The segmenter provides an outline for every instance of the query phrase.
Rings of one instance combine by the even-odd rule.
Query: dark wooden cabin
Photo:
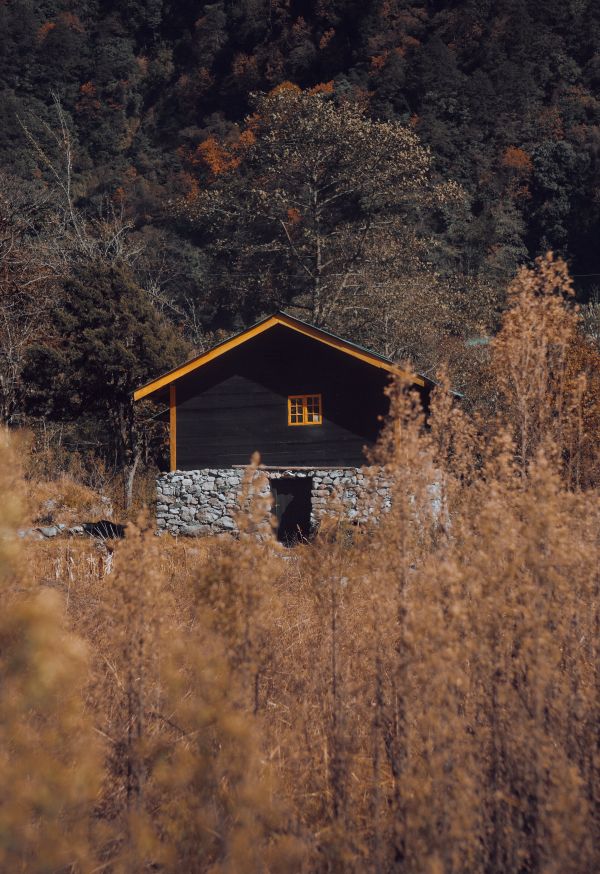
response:
[[[148,397],[170,405],[171,470],[190,470],[206,468],[225,468],[246,464],[254,452],[259,451],[263,465],[274,467],[357,467],[364,463],[364,447],[373,444],[387,410],[386,385],[397,368],[391,361],[283,313],[279,312],[135,391],[135,400]],[[411,379],[424,395],[428,393],[430,381],[414,374]]]
[[[137,390],[134,399],[148,398],[170,405],[170,470],[192,470],[208,468],[227,468],[248,463],[253,453],[258,451],[265,467],[358,467],[365,462],[364,449],[375,441],[388,405],[384,390],[392,374],[400,371],[390,360],[281,312],[268,318]],[[412,375],[411,379],[426,398],[432,383],[423,376]]]

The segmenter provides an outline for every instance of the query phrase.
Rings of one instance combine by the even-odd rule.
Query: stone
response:
[[[246,472],[240,469],[212,468],[163,475],[157,479],[157,528],[163,531],[168,530],[177,535],[191,529],[199,529],[203,533],[219,534],[224,536],[236,530],[235,516],[238,510],[241,491]],[[380,477],[376,468],[366,469],[368,476],[359,468],[280,470],[260,470],[251,477],[251,485],[254,495],[264,502],[266,516],[270,509],[270,481],[285,477],[312,478],[311,494],[312,510],[311,518],[315,524],[331,510],[338,513],[342,502],[346,517],[355,521],[375,517],[384,510],[381,505],[389,506],[390,498],[387,481]],[[257,537],[261,526],[260,521],[256,526]]]
[[[44,537],[39,530],[35,529],[21,529],[17,531],[17,536],[22,539],[44,540]]]
[[[52,538],[56,536],[60,533],[60,529],[56,526],[44,526],[37,529],[45,538]]]
[[[184,526],[180,529],[180,534],[183,536],[196,537],[202,535],[206,530],[204,525],[200,524],[192,524]]]

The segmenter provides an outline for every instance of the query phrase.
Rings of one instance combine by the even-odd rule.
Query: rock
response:
[[[43,534],[37,529],[23,529],[17,531],[17,536],[22,539],[43,540],[45,539]]]
[[[190,524],[182,526],[179,532],[182,536],[197,537],[204,533],[205,527],[202,525],[195,524],[195,525]]]
[[[52,538],[56,536],[60,533],[60,529],[56,526],[44,526],[37,529],[45,538]]]
[[[206,469],[166,474],[157,479],[157,527],[163,531],[167,529],[175,534],[191,532],[191,537],[201,533],[226,535],[236,530],[235,515],[239,508],[240,494],[245,473],[240,469]],[[251,483],[254,494],[264,500],[267,516],[270,503],[270,482],[286,477],[312,478],[311,500],[313,520],[326,515],[333,501],[338,506],[343,502],[345,515],[351,519],[375,517],[382,512],[381,504],[389,505],[388,483],[376,468],[367,471],[368,476],[359,468],[317,469],[300,470],[285,469],[255,472]],[[257,522],[257,533],[261,523]]]

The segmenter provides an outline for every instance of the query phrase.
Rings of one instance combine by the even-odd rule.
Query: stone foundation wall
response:
[[[157,478],[157,526],[159,531],[191,536],[237,531],[235,517],[240,508],[246,471],[242,468],[173,471]],[[311,504],[312,508],[311,522],[316,529],[321,519],[329,513],[342,513],[351,521],[364,522],[390,507],[389,486],[375,471],[356,468],[318,469],[282,469],[277,470],[259,469],[254,473],[253,490],[264,499],[269,498],[269,480],[285,477],[312,478]]]

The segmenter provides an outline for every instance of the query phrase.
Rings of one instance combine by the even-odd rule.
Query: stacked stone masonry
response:
[[[239,511],[247,472],[241,468],[177,471],[161,475],[157,480],[157,525],[159,532],[168,532],[172,534],[193,536],[237,531],[236,517]],[[367,468],[303,469],[281,469],[276,470],[260,469],[252,474],[253,490],[262,498],[268,498],[271,480],[284,477],[311,478],[311,522],[315,530],[325,515],[342,515],[353,522],[364,523],[390,508],[389,485],[378,471]]]

